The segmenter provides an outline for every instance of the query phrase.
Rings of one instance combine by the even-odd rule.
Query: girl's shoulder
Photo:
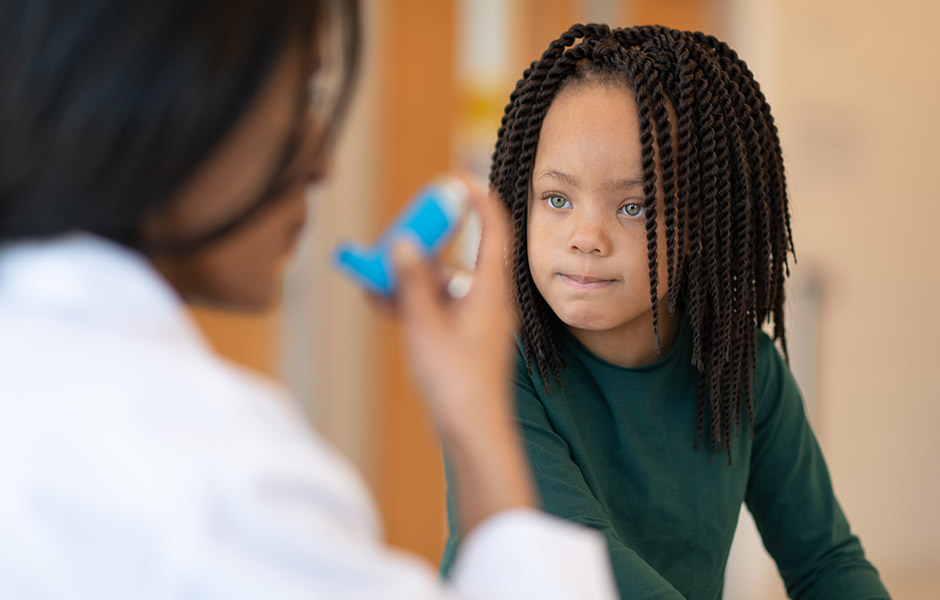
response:
[[[773,379],[789,374],[789,368],[787,362],[775,340],[766,332],[762,329],[758,329],[756,333],[756,342],[755,346],[757,357],[757,363],[756,376],[759,388],[762,380]]]
[[[774,339],[762,330],[758,330],[756,342],[757,364],[755,376],[754,397],[757,420],[761,421],[770,414],[781,410],[788,411],[797,407],[802,408],[802,396],[786,359]]]

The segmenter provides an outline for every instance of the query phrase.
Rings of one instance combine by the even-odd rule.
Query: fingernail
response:
[[[471,272],[464,270],[460,270],[449,281],[447,287],[447,291],[450,296],[455,299],[463,298],[470,292],[473,282],[473,276]]]

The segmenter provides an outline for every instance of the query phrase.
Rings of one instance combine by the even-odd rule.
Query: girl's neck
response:
[[[660,343],[660,350],[657,354],[652,324],[652,310],[648,311],[635,319],[613,330],[597,331],[578,329],[566,326],[575,338],[596,356],[609,363],[626,368],[637,368],[653,363],[668,352],[675,343],[680,326],[682,314],[680,308],[673,314],[669,314],[667,297],[659,301],[658,312],[658,324]]]

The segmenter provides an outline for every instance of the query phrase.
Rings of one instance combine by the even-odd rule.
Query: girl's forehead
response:
[[[552,153],[565,150],[566,145],[577,144],[580,139],[589,144],[592,138],[599,143],[634,142],[639,136],[638,116],[634,93],[624,86],[611,86],[594,84],[569,87],[558,94],[550,106],[542,122],[536,158],[538,163],[539,152],[551,149]]]
[[[568,85],[558,93],[550,105],[542,121],[540,135],[573,135],[587,129],[596,131],[598,135],[603,134],[606,128],[613,127],[619,130],[627,129],[626,133],[632,134],[637,128],[636,124],[638,117],[634,92],[626,86],[616,86],[591,83]]]

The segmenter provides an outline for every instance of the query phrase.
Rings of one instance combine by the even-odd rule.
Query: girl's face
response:
[[[542,126],[535,159],[528,209],[527,240],[528,263],[535,285],[557,316],[581,342],[603,359],[624,366],[640,366],[656,359],[652,319],[640,138],[635,95],[627,86],[579,81],[563,89],[550,106]],[[674,337],[675,324],[666,310],[666,247],[662,218],[657,218],[660,336],[665,348]]]

